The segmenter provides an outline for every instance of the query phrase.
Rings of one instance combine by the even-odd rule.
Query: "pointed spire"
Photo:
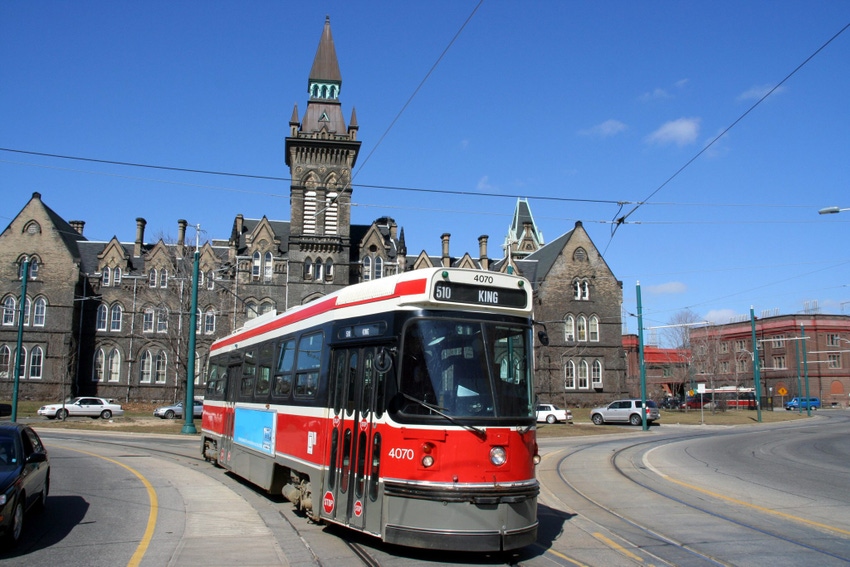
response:
[[[308,79],[308,88],[311,98],[337,99],[342,81],[333,39],[331,32],[329,16],[326,16],[324,28],[313,64]]]

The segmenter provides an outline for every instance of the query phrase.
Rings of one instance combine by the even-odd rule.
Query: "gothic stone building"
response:
[[[23,314],[20,383],[21,398],[45,400],[74,395],[99,395],[118,399],[159,401],[181,399],[186,385],[190,316],[196,317],[195,383],[202,383],[201,373],[211,342],[259,315],[308,302],[344,286],[406,270],[438,265],[522,273],[533,283],[536,318],[548,328],[551,343],[536,350],[536,369],[540,399],[578,404],[621,395],[625,371],[619,332],[622,289],[581,225],[545,245],[526,201],[519,200],[505,243],[505,258],[493,261],[487,255],[488,236],[479,237],[479,254],[450,255],[450,234],[441,235],[441,255],[408,254],[404,234],[394,219],[384,216],[367,225],[350,224],[351,174],[360,150],[355,110],[345,123],[339,98],[342,82],[329,22],[326,20],[308,80],[308,99],[303,116],[295,106],[289,124],[285,159],[291,173],[290,221],[236,217],[229,237],[205,242],[199,247],[198,310],[190,314],[195,241],[187,236],[187,221],[179,220],[176,242],[145,242],[146,220],[137,218],[134,241],[89,241],[84,235],[84,221],[67,221],[47,206],[36,192],[0,236],[0,300],[3,304],[0,331],[0,398],[11,398],[24,262],[30,265]]]

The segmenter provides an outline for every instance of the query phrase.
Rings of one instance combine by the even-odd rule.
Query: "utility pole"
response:
[[[181,432],[185,434],[197,434],[194,424],[194,385],[196,349],[197,315],[199,270],[199,241],[200,225],[196,225],[196,247],[194,253],[191,304],[190,310],[187,367],[187,384],[184,405],[184,414],[185,422]]]
[[[13,393],[11,416],[11,421],[15,422],[17,418],[17,411],[21,365],[24,320],[25,314],[27,291],[27,281],[29,277],[29,258],[25,258],[22,267],[22,281],[18,323],[17,344],[15,362]]]

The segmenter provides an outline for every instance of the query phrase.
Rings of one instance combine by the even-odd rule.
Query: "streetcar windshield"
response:
[[[532,384],[529,360],[530,352],[528,328],[499,322],[428,319],[416,319],[407,326],[403,336],[399,386],[401,401],[396,407],[401,416],[449,416],[453,418],[532,418]]]

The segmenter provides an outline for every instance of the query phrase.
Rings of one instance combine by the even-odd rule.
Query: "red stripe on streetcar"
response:
[[[339,306],[336,303],[336,296],[310,304],[294,313],[280,317],[269,322],[241,333],[220,339],[211,346],[211,352],[222,348],[310,318],[339,308],[372,303],[405,296],[424,294],[427,288],[427,278],[397,282],[392,295],[368,299]]]

